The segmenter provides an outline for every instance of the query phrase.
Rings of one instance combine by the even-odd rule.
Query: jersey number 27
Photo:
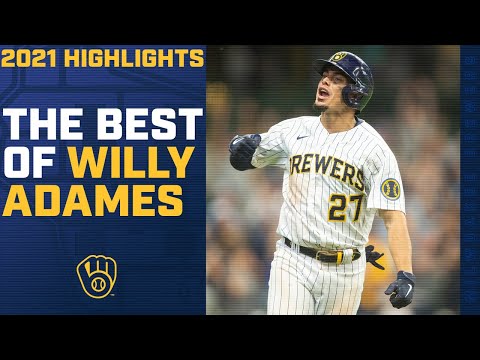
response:
[[[329,200],[331,204],[329,210],[328,221],[337,222],[345,222],[346,218],[346,211],[347,207],[350,203],[354,202],[355,209],[354,218],[351,220],[354,222],[358,220],[360,215],[361,207],[364,195],[365,194],[348,195],[344,194],[340,194],[332,193]]]

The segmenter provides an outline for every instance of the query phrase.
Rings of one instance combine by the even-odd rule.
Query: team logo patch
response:
[[[99,299],[106,297],[112,290],[117,278],[117,266],[116,262],[113,258],[102,255],[90,255],[81,261],[77,266],[77,274],[83,289],[86,294],[92,298]]]
[[[382,183],[381,187],[382,193],[387,199],[392,200],[397,200],[400,196],[400,186],[397,180],[393,179],[387,179]]]
[[[347,54],[346,52],[338,52],[332,56],[330,60],[336,62],[344,58]]]

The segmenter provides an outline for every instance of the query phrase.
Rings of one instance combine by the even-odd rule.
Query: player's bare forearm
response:
[[[405,214],[401,211],[389,210],[380,210],[380,216],[382,217],[386,227],[388,235],[389,248],[398,271],[402,270],[413,274],[412,263],[412,248]]]

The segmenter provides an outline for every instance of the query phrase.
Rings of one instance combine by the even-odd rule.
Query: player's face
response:
[[[342,98],[342,90],[349,82],[346,76],[339,70],[333,67],[327,67],[323,73],[321,78],[317,87],[316,98],[314,104],[315,107],[321,111],[332,110],[340,111],[347,107]]]

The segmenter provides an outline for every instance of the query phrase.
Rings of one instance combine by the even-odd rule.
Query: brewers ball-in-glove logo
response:
[[[89,296],[96,299],[100,299],[106,297],[112,290],[117,277],[117,265],[114,259],[110,257],[106,257],[102,255],[90,255],[80,262],[77,266],[77,273],[84,292]]]
[[[336,62],[344,58],[347,54],[346,52],[338,52],[334,54],[330,59],[330,61],[332,61]]]
[[[397,200],[400,196],[400,186],[397,180],[393,179],[387,179],[382,183],[381,187],[382,193],[387,199],[392,200]]]

